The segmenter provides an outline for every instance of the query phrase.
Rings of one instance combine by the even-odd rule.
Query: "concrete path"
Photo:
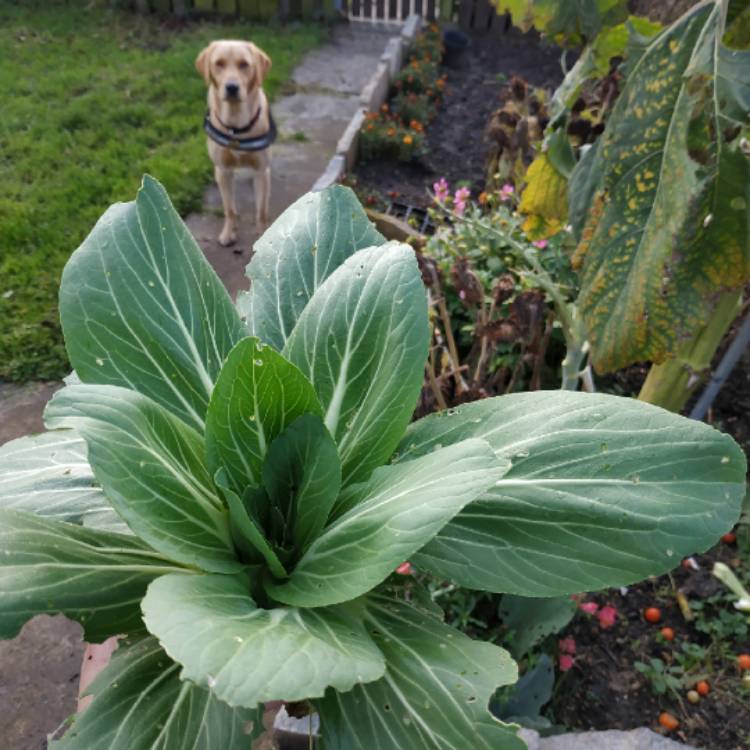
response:
[[[341,26],[334,29],[329,42],[309,53],[294,72],[286,95],[271,106],[281,135],[272,152],[272,220],[292,202],[309,191],[335,151],[336,143],[359,104],[360,91],[373,73],[389,34],[373,27]],[[39,616],[28,623],[16,639],[0,642],[0,733],[2,747],[12,750],[45,750],[48,736],[75,710],[78,678],[83,651],[80,626],[62,617]],[[257,234],[253,225],[253,197],[250,177],[237,177],[238,207],[242,215],[237,255],[232,248],[222,248],[216,240],[222,224],[220,195],[214,183],[205,190],[202,213],[190,214],[185,221],[233,297],[248,284],[244,272]],[[62,382],[0,385],[0,444],[17,437],[43,430],[42,411],[47,401]]]
[[[360,93],[375,69],[389,36],[394,34],[393,26],[389,29],[351,24],[336,26],[328,43],[309,52],[292,74],[290,93],[273,103],[272,110],[281,134],[272,151],[271,219],[275,219],[287,206],[309,191],[334,154],[337,142],[350,119],[360,105]],[[216,240],[223,223],[220,194],[216,185],[212,184],[204,191],[203,212],[187,216],[186,222],[233,297],[248,285],[244,270],[251,256],[251,248],[258,236],[253,220],[254,197],[250,173],[237,175],[235,188],[238,209],[241,215],[238,244],[230,248],[222,248]]]

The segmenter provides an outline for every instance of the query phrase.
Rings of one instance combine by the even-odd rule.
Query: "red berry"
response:
[[[741,670],[750,670],[750,654],[742,654],[738,655],[738,664]]]
[[[700,680],[695,686],[696,691],[702,696],[708,695],[710,691],[710,686],[708,682],[704,680]]]
[[[647,621],[651,623],[658,623],[661,619],[661,610],[655,607],[649,607],[644,612],[644,616]]]
[[[673,731],[679,727],[679,722],[676,717],[671,714],[667,712],[662,712],[660,715],[658,720],[660,725],[668,731]]]
[[[675,637],[675,634],[673,629],[669,627],[665,627],[660,630],[660,632],[663,638],[668,641],[673,641]]]
[[[721,540],[727,544],[733,544],[736,540],[736,534],[732,532],[728,532],[721,537]]]

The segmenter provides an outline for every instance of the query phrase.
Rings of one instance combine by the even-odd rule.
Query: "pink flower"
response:
[[[559,649],[563,654],[575,655],[576,651],[576,643],[574,637],[565,637],[567,638],[560,639],[558,643]]]
[[[499,194],[501,201],[506,201],[510,200],[513,196],[515,192],[514,186],[509,183],[505,183],[502,187],[499,192]]]
[[[580,609],[588,614],[593,615],[598,611],[599,607],[598,603],[592,602],[584,602],[579,605]]]
[[[433,184],[433,190],[435,194],[435,200],[439,203],[445,203],[449,195],[449,187],[447,182],[444,177],[441,177],[440,180]]]
[[[466,203],[471,194],[469,189],[465,187],[461,187],[454,193],[454,212],[460,216],[463,214],[466,207]]]
[[[413,571],[410,562],[407,561],[398,566],[395,572],[401,575],[411,575]]]
[[[565,672],[569,670],[573,667],[575,661],[573,656],[566,654],[561,654],[559,657],[559,668],[561,672]]]
[[[548,246],[548,242],[546,239],[543,239],[532,242],[533,246],[537,247],[539,249],[544,249]]]
[[[597,616],[601,628],[606,629],[612,627],[616,623],[617,615],[617,611],[615,607],[608,605],[601,608],[597,614]]]

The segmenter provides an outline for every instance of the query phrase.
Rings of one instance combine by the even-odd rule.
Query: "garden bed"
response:
[[[484,137],[484,132],[491,113],[501,105],[501,95],[508,80],[515,75],[522,77],[531,84],[553,90],[562,80],[559,48],[541,40],[535,32],[523,34],[512,26],[501,39],[475,33],[456,67],[442,67],[447,79],[443,102],[426,131],[427,155],[411,163],[379,160],[359,163],[354,171],[358,190],[363,194],[374,193],[384,198],[394,198],[416,206],[426,206],[431,202],[426,190],[440,177],[445,177],[451,185],[461,181],[467,184],[475,195],[484,188],[485,162],[489,146]]]

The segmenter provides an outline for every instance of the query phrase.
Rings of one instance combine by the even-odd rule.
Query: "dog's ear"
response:
[[[200,52],[195,61],[195,67],[204,79],[207,85],[211,85],[210,64],[210,54],[215,43],[213,42]]]
[[[270,57],[261,49],[251,42],[248,42],[247,45],[256,63],[256,67],[257,85],[262,85],[272,65]]]

